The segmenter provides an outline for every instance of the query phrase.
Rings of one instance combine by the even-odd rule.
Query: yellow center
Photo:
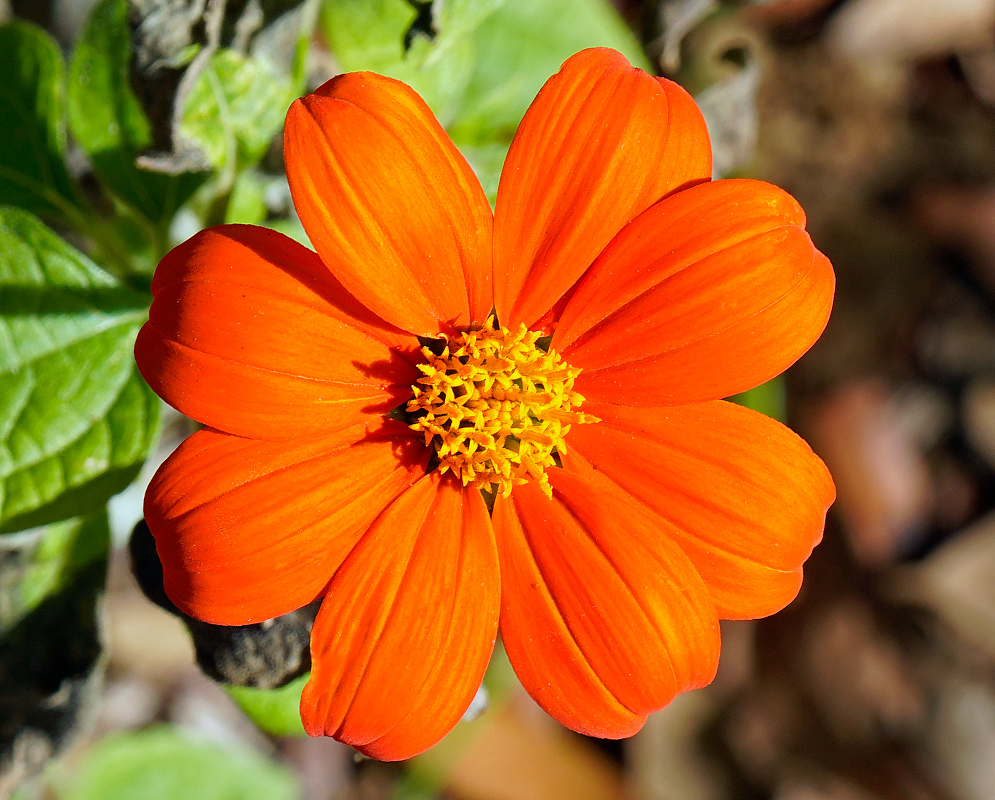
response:
[[[572,424],[598,422],[598,418],[576,411],[585,399],[572,388],[580,370],[566,365],[556,353],[536,346],[542,334],[527,330],[523,324],[515,334],[500,326],[492,316],[480,329],[468,330],[454,338],[439,340],[444,349],[439,355],[428,346],[421,349],[428,362],[418,366],[424,374],[413,387],[413,398],[407,403],[408,412],[419,416],[410,428],[424,433],[426,444],[435,446],[441,473],[451,470],[463,483],[507,496],[515,485],[534,479],[551,495],[545,468],[556,465],[556,457]]]

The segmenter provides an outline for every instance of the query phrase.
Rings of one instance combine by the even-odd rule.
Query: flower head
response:
[[[451,469],[464,486],[470,485],[508,498],[514,486],[536,480],[550,498],[552,491],[544,470],[556,465],[554,454],[567,449],[564,439],[573,424],[599,421],[575,410],[585,399],[572,388],[578,371],[563,363],[559,356],[539,346],[540,332],[528,331],[523,323],[516,334],[498,326],[492,315],[481,327],[472,327],[458,335],[453,342],[444,340],[442,353],[435,354],[430,347],[423,347],[426,363],[417,365],[424,375],[415,386],[406,410],[416,415],[410,428],[424,433],[426,447],[434,447],[441,475]]]
[[[803,563],[819,539],[835,490],[826,469],[802,440],[775,421],[721,400],[780,374],[817,340],[829,315],[834,287],[832,268],[804,231],[804,213],[784,191],[754,180],[710,181],[711,155],[702,116],[682,88],[633,68],[614,51],[595,49],[572,56],[540,92],[518,130],[505,163],[494,214],[470,168],[415,92],[397,81],[367,73],[341,75],[291,106],[285,130],[285,157],[294,203],[316,252],[262,227],[224,226],[203,231],[165,256],[154,277],[152,310],[135,348],[141,373],[165,400],[206,426],[183,443],[158,471],[146,496],[146,517],[162,560],[167,594],[186,613],[211,623],[237,625],[264,620],[324,597],[312,634],[312,673],[300,707],[307,732],[334,736],[377,758],[402,759],[431,746],[459,720],[481,682],[498,630],[522,684],[545,710],[570,728],[601,737],[627,737],[679,692],[709,683],[719,658],[718,619],[766,616],[790,602],[799,590]]]

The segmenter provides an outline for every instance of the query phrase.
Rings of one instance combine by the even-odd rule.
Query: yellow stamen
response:
[[[434,442],[441,472],[451,471],[464,484],[509,495],[514,485],[536,480],[548,496],[552,493],[545,470],[556,464],[555,455],[564,448],[563,438],[574,424],[599,422],[597,417],[577,411],[585,399],[572,389],[580,370],[565,364],[556,352],[539,349],[535,343],[543,335],[520,326],[516,334],[498,326],[493,316],[480,328],[449,339],[440,356],[427,347],[421,348],[427,362],[419,366],[422,374],[407,405],[408,412],[422,414],[410,427],[424,434],[427,444]]]

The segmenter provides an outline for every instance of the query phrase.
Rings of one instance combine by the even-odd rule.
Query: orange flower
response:
[[[419,97],[398,81],[367,73],[341,75],[291,106],[285,129],[285,161],[295,205],[317,254],[263,227],[229,225],[204,231],[166,255],[154,276],[152,310],[135,348],[141,372],[164,400],[205,425],[164,463],[148,490],[145,513],[164,566],[166,592],[182,611],[207,622],[238,626],[280,615],[324,596],[311,639],[313,669],[300,709],[308,733],[332,735],[379,759],[403,759],[433,745],[459,720],[481,682],[498,630],[522,684],[546,711],[571,729],[601,737],[628,737],[678,693],[711,681],[719,653],[719,619],[763,617],[785,606],[799,591],[803,563],[819,539],[835,491],[827,469],[800,438],[775,421],[720,399],[777,376],[812,345],[828,320],[834,288],[832,267],[804,233],[804,214],[790,196],[768,184],[748,180],[710,181],[711,156],[703,118],[680,86],[630,67],[620,54],[600,48],[575,55],[544,87],[525,116],[507,156],[494,215],[472,171]]]

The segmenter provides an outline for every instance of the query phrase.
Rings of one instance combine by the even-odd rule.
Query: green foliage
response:
[[[646,57],[631,31],[606,0],[507,0],[484,25],[475,30],[472,39],[476,55],[460,112],[448,128],[454,142],[464,150],[493,203],[505,154],[521,118],[545,81],[574,53],[590,47],[609,47],[621,51],[634,66],[650,70]]]
[[[227,692],[249,718],[259,727],[270,734],[282,736],[304,736],[305,732],[300,717],[300,702],[303,689],[310,676],[310,672],[299,677],[282,687],[275,689],[261,689],[249,687],[231,686],[224,687]]]
[[[215,168],[232,170],[258,161],[265,152],[274,136],[281,128],[290,102],[298,95],[294,78],[277,74],[265,60],[241,55],[232,50],[225,49],[215,53],[199,76],[185,103],[180,125],[181,132],[203,150],[208,160]]]
[[[224,223],[260,224],[266,219],[267,211],[265,200],[266,183],[257,171],[246,169],[236,179],[229,196],[224,219]]]
[[[136,334],[147,313],[147,296],[128,290],[24,211],[0,208],[0,533],[94,512],[135,477],[155,437],[160,404],[137,373],[131,353]]]
[[[47,597],[63,590],[71,584],[75,575],[89,565],[105,559],[110,545],[110,533],[107,514],[103,512],[92,517],[76,518],[53,524],[47,527],[37,547],[33,553],[32,561],[19,583],[19,603],[22,614],[31,611]]]
[[[623,53],[634,66],[649,70],[650,66],[637,40],[609,3],[599,0],[507,0],[486,25],[478,28],[473,35],[476,57],[461,113],[452,126],[452,133],[459,143],[476,144],[497,140],[510,141],[519,122],[542,85],[574,53],[589,47],[611,47]]]
[[[433,14],[434,40],[422,34],[413,35],[406,50],[405,37],[417,15],[412,5],[403,0],[327,0],[322,7],[321,21],[323,30],[337,58],[347,71],[370,70],[401,80],[413,87],[426,101],[444,124],[457,115],[473,66],[473,46],[468,35],[505,0],[461,1],[442,5],[447,10]]]
[[[63,60],[57,45],[49,35],[35,25],[20,20],[0,27],[0,131],[0,204],[13,204],[42,215],[70,219],[79,214],[80,202],[76,188],[65,167],[64,156],[66,146],[63,109]]]
[[[407,82],[422,96],[468,158],[493,202],[504,156],[520,120],[543,83],[575,52],[593,46],[612,47],[624,53],[635,66],[650,68],[638,42],[607,0],[452,0],[433,3],[432,24],[434,39],[419,33],[409,36],[410,46],[405,50],[405,39],[417,14],[407,0],[324,0],[321,18],[323,31],[344,70],[372,70]]]
[[[17,558],[17,567],[11,570],[10,565],[0,574],[0,632],[7,631],[42,604],[44,600],[68,590],[80,574],[91,566],[105,561],[110,544],[110,534],[107,515],[105,511],[92,516],[76,518],[49,525],[44,529],[38,542],[21,558]]]
[[[508,0],[447,0],[441,3],[434,3],[432,8],[433,26],[438,33],[434,42],[436,57],[440,57],[451,44],[474,33],[494,13],[507,4]]]
[[[122,733],[106,737],[92,748],[71,787],[59,796],[64,800],[231,800],[295,800],[301,792],[296,779],[289,770],[267,760],[261,755],[243,747],[223,746],[191,736],[176,728],[163,726],[136,733]]]
[[[2,745],[8,769],[4,776],[8,787],[20,770],[32,769],[31,762],[10,768],[11,760],[16,766],[25,747],[40,746],[44,752],[58,753],[74,738],[95,708],[89,701],[99,689],[103,667],[97,617],[99,599],[104,591],[110,535],[106,510],[92,517],[60,523],[16,537],[3,538],[0,577],[0,707],[4,708]]]
[[[310,249],[313,249],[310,241],[299,220],[295,217],[291,219],[275,219],[266,221],[265,226],[281,233],[296,241],[300,244]]]
[[[492,206],[495,202],[501,173],[511,142],[502,139],[476,144],[467,143],[456,138],[455,142],[464,156],[475,172]]]
[[[184,203],[207,177],[207,173],[188,173],[169,175],[140,168],[135,163],[136,157],[153,144],[150,122],[131,88],[130,75],[132,51],[127,0],[103,0],[95,8],[82,32],[70,64],[67,97],[69,126],[74,138],[90,157],[95,171],[109,190],[154,225],[167,224],[179,206]]]
[[[321,12],[321,22],[324,34],[345,71],[370,70],[381,72],[395,68],[404,60],[404,35],[416,18],[416,12],[412,5],[405,0],[325,0]]]
[[[743,406],[759,412],[782,422],[786,421],[787,406],[786,389],[783,376],[779,376],[754,388],[730,398],[734,402]]]

